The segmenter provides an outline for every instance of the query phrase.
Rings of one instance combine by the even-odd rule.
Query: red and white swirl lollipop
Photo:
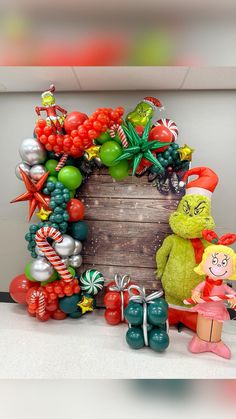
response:
[[[173,142],[177,140],[178,135],[179,131],[177,126],[175,122],[172,120],[167,118],[164,118],[160,119],[153,125],[158,126],[164,126],[170,130],[172,134],[173,138]]]

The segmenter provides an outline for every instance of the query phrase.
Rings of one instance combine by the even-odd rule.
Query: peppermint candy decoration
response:
[[[86,292],[92,295],[96,295],[99,291],[101,291],[104,285],[104,278],[102,274],[98,271],[94,269],[91,269],[86,271],[80,276],[81,289]]]
[[[178,128],[176,124],[173,120],[166,118],[161,118],[163,119],[159,119],[154,125],[156,126],[163,125],[168,128],[171,132],[173,137],[173,141],[176,141],[178,136],[179,132]]]

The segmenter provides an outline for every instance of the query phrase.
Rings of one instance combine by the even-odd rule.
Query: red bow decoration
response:
[[[236,243],[236,234],[232,233],[228,233],[220,237],[212,230],[204,230],[202,233],[203,238],[207,241],[213,244],[219,245],[223,245],[227,246],[233,244],[235,241]]]

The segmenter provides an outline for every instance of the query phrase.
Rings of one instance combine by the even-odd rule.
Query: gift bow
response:
[[[144,287],[142,288],[136,285],[131,285],[128,289],[128,291],[130,296],[129,301],[132,301],[143,304],[143,326],[142,324],[144,339],[145,346],[149,346],[148,337],[148,331],[147,312],[147,305],[154,302],[155,299],[159,298],[163,295],[163,291],[162,290],[156,291],[151,294],[147,295]],[[135,290],[140,294],[136,294],[132,291]]]
[[[128,275],[122,275],[116,274],[115,277],[114,282],[115,280],[115,285],[110,287],[110,290],[113,291],[117,291],[119,292],[127,290],[127,288],[130,282],[130,276]]]

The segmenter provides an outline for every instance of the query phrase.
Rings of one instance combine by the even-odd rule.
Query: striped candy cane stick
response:
[[[201,297],[200,303],[209,302],[217,302],[225,300],[229,300],[235,298],[236,298],[236,295],[232,294],[223,294],[225,295],[213,296],[205,297]],[[196,302],[191,299],[193,298],[188,298],[190,299],[186,299],[182,302],[184,302],[184,304],[188,305],[192,304],[196,304]]]
[[[117,132],[122,144],[124,148],[127,148],[128,146],[128,142],[126,136],[122,127],[118,124],[114,124],[110,129],[110,135],[113,139],[115,137],[116,133]]]
[[[60,160],[57,165],[55,170],[58,171],[60,171],[64,166],[68,158],[68,154],[66,153],[64,153],[60,159]]]
[[[43,252],[45,256],[62,278],[66,282],[72,282],[73,278],[67,267],[49,243],[48,244],[47,238],[49,237],[59,243],[63,240],[62,234],[58,230],[53,227],[41,227],[37,232],[35,238],[36,243],[39,249]]]
[[[45,296],[43,292],[37,289],[34,289],[31,295],[30,294],[29,304],[37,304],[38,306],[38,314],[39,318],[43,318],[46,312],[46,307]]]

